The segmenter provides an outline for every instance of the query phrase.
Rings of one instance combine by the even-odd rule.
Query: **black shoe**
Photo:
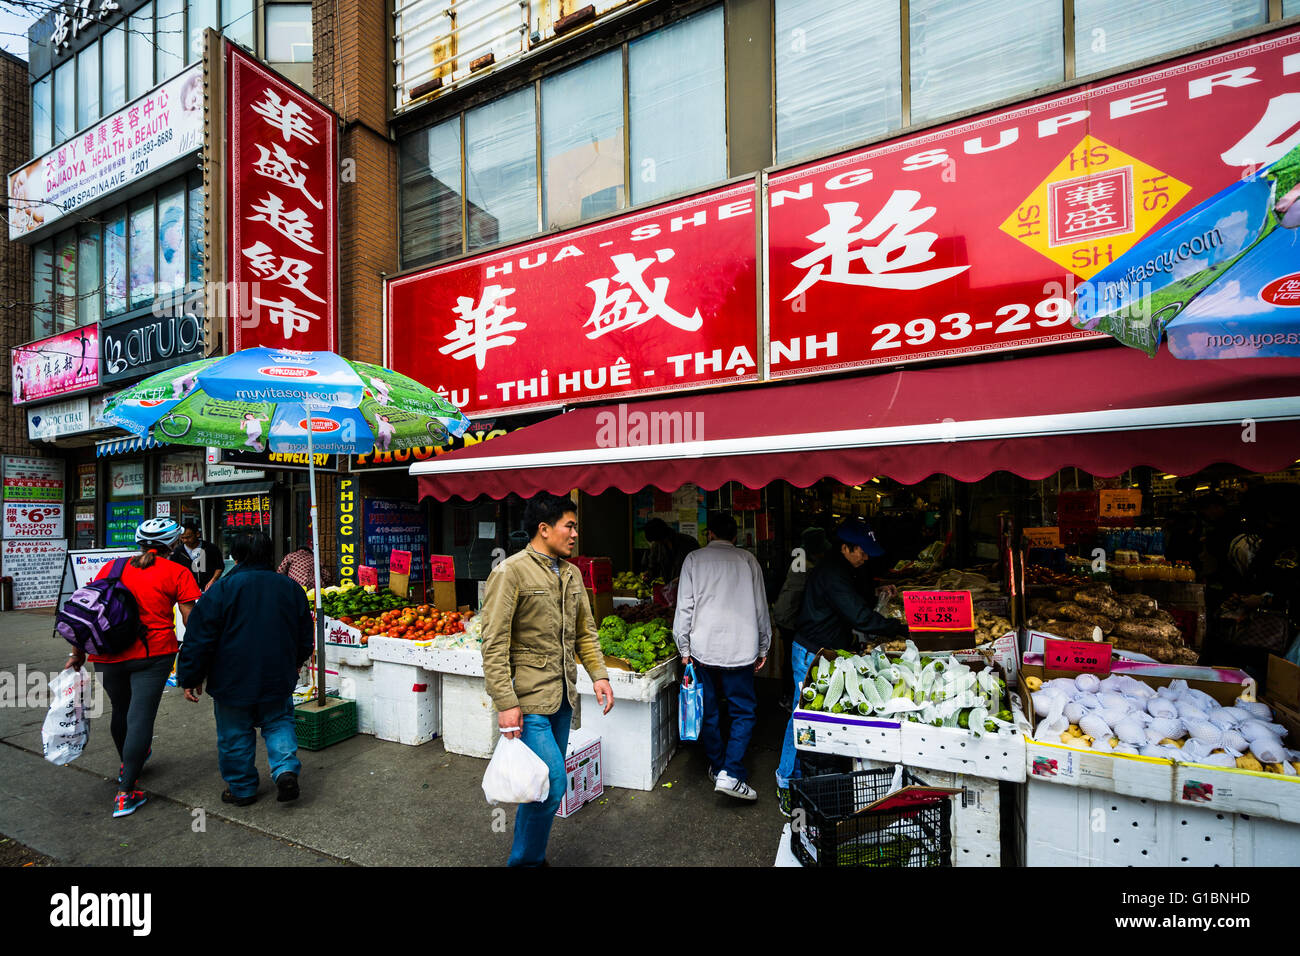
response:
[[[222,792],[221,798],[222,802],[227,804],[231,804],[242,807],[248,806],[256,802],[257,798],[256,794],[250,796],[240,797],[233,796],[228,789]]]
[[[293,772],[283,772],[276,780],[278,802],[287,802],[295,800],[299,797],[300,791],[297,774]]]

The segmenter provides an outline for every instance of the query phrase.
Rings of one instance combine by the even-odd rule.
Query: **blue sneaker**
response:
[[[113,814],[114,818],[130,815],[148,800],[143,791],[136,790],[129,793],[119,792],[116,796]]]

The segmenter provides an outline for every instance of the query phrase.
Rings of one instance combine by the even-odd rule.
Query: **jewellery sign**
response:
[[[94,388],[99,384],[99,331],[97,325],[89,325],[11,349],[11,364],[13,404],[18,405]]]
[[[202,66],[197,64],[67,142],[9,175],[9,236],[11,240],[39,231],[70,213],[147,176],[203,146],[204,102]]]
[[[1072,341],[1094,335],[1072,328],[1077,288],[1160,226],[1300,143],[1295,125],[1300,77],[1300,31],[1193,56],[919,134],[769,176],[769,206],[771,375],[775,378]],[[1193,271],[1242,224],[1226,220],[1212,224],[1183,261],[1148,263],[1151,270]]]
[[[228,275],[232,324],[232,352],[255,346],[334,351],[337,320],[337,237],[336,233],[337,117],[304,92],[225,41],[227,108]]]
[[[387,366],[418,380],[431,383],[473,417],[504,410],[540,409],[616,395],[630,396],[707,383],[752,381],[758,377],[757,352],[754,186],[750,182],[705,194],[387,282]]]

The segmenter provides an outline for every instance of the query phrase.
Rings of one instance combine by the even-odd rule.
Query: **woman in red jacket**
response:
[[[167,558],[183,531],[172,519],[156,518],[145,521],[137,528],[135,538],[142,551],[130,559],[123,571],[121,583],[135,597],[141,622],[147,631],[143,639],[119,654],[106,656],[90,655],[112,705],[111,733],[121,760],[113,816],[130,815],[148,799],[135,787],[139,772],[150,754],[155,716],[179,646],[174,626],[173,607],[179,605],[183,623],[201,594],[190,570]],[[79,651],[74,651],[66,666],[80,668],[87,658]],[[96,579],[107,578],[112,565],[104,565]]]

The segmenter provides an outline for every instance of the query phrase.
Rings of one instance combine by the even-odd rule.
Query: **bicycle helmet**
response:
[[[137,528],[135,534],[135,540],[137,544],[157,544],[171,549],[182,536],[182,528],[172,519],[159,517],[144,521]]]

